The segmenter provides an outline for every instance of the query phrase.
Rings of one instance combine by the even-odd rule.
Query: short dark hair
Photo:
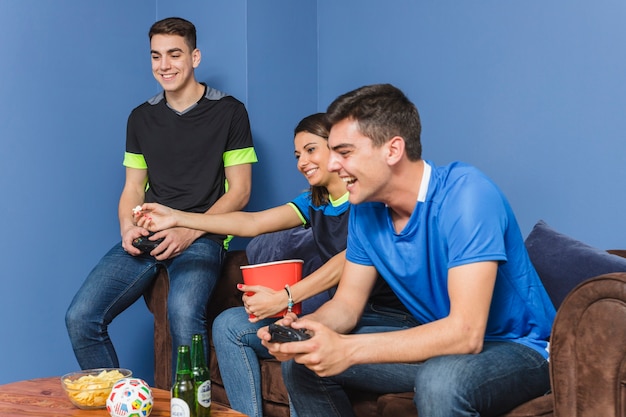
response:
[[[330,126],[325,113],[315,113],[304,118],[298,123],[294,130],[294,136],[302,132],[306,132],[323,138],[328,141]],[[311,186],[311,199],[314,205],[319,206],[329,203],[329,193],[326,187],[320,186]]]
[[[415,161],[421,159],[422,150],[420,137],[421,133],[421,123],[417,108],[400,89],[390,84],[375,84],[361,87],[340,96],[331,103],[327,110],[327,117],[332,126],[343,119],[351,119],[357,122],[358,128],[361,133],[370,138],[377,147],[381,146],[394,136],[399,136],[404,139],[407,156],[410,160]]]
[[[182,18],[176,17],[169,17],[156,22],[152,25],[149,31],[149,39],[151,40],[153,36],[158,34],[169,35],[177,35],[183,37],[186,43],[189,47],[191,51],[195,50],[197,41],[195,26],[190,22]]]

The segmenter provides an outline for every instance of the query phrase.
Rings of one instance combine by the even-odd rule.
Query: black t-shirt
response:
[[[256,162],[248,116],[244,105],[234,98],[214,89],[205,86],[205,93],[198,103],[181,113],[174,110],[167,105],[163,92],[134,109],[129,116],[127,128],[126,153],[124,165],[128,167],[148,170],[148,183],[145,198],[145,202],[156,202],[177,209],[190,212],[205,212],[226,192],[225,166]],[[226,237],[220,236],[220,241]]]

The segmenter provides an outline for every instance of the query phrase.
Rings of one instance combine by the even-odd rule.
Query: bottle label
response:
[[[199,405],[206,408],[209,408],[211,404],[211,382],[212,381],[208,380],[203,382],[198,388],[197,393],[197,400]]]
[[[189,405],[183,400],[179,398],[171,398],[171,417],[190,417],[191,414]]]

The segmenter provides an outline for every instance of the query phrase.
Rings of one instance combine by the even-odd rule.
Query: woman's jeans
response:
[[[353,416],[352,406],[344,390],[345,387],[376,393],[415,392],[414,401],[420,417],[489,416],[498,416],[527,401],[546,393],[550,390],[548,364],[541,354],[530,348],[514,342],[485,342],[482,353],[476,354],[438,356],[421,363],[407,364],[398,363],[354,365],[337,376],[321,378],[304,366],[291,361],[282,363],[283,376],[290,397],[299,417],[316,416]]]
[[[272,357],[256,335],[258,329],[276,321],[278,318],[268,318],[255,323],[249,323],[248,316],[243,307],[235,307],[224,311],[215,320],[213,324],[212,335],[221,375],[230,404],[233,409],[252,417],[259,417],[263,416],[262,409],[260,359],[267,359]],[[375,332],[380,326],[397,329],[416,326],[417,322],[407,313],[392,309],[368,305],[359,324],[359,329],[370,329]],[[320,416],[325,414],[316,414]]]
[[[140,298],[153,282],[160,266],[167,269],[169,280],[169,288],[167,308],[173,344],[173,369],[176,365],[176,349],[181,344],[190,345],[193,334],[202,334],[205,342],[205,352],[209,353],[206,326],[206,308],[220,273],[225,252],[221,244],[202,236],[178,256],[164,261],[159,261],[147,254],[133,256],[126,253],[120,243],[114,246],[100,261],[87,277],[71,303],[66,314],[66,324],[75,355],[81,368],[119,367],[118,358],[108,334],[108,326],[112,320]]]

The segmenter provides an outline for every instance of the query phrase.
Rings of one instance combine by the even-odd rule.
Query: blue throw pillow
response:
[[[556,231],[549,226],[541,219],[534,227],[526,239],[525,244],[531,260],[547,291],[554,305],[558,309],[567,294],[578,284],[590,278],[607,273],[618,272],[626,272],[626,258],[610,254],[603,250],[595,248]]]

